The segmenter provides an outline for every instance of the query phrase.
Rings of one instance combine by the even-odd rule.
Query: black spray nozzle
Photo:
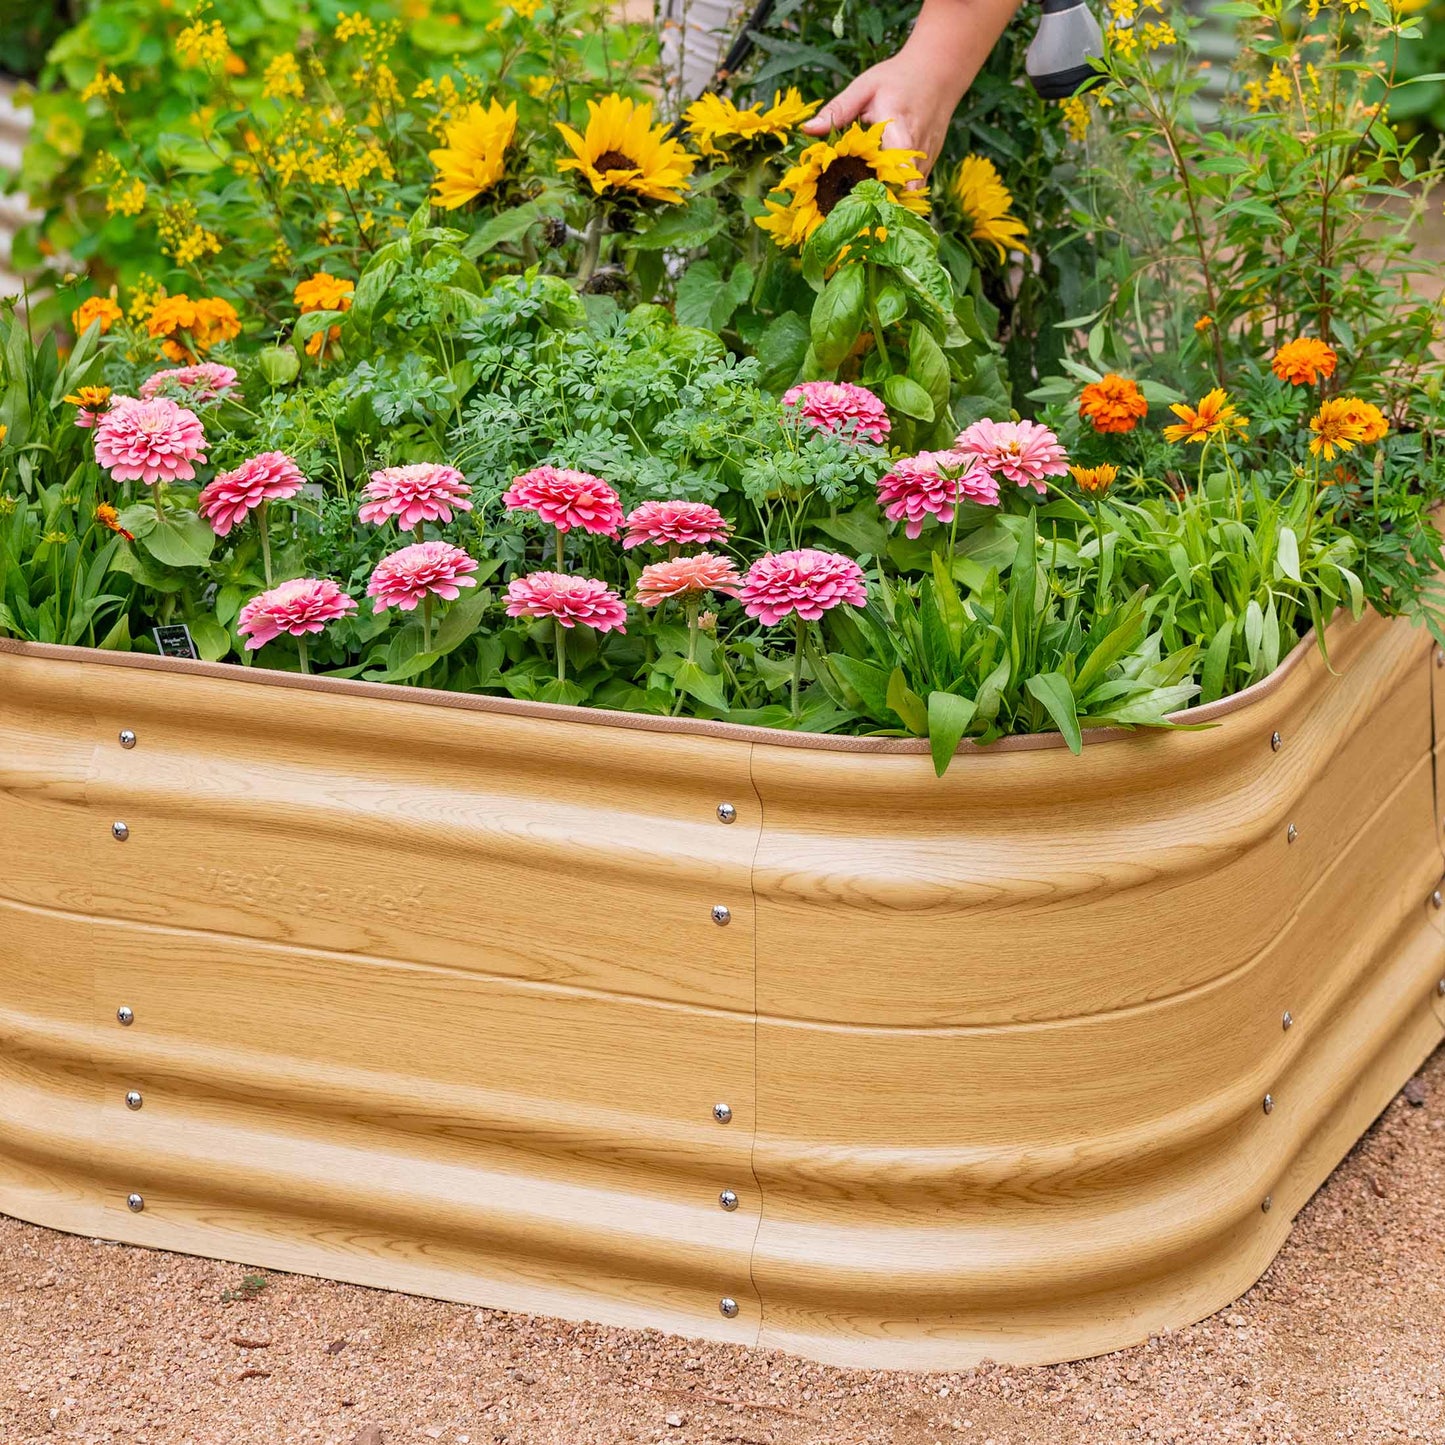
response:
[[[1060,99],[1076,94],[1098,78],[1098,72],[1090,62],[1104,55],[1103,36],[1097,21],[1084,0],[1042,0],[1042,13],[1037,31],[1026,54],[1026,72],[1037,93],[1046,99]]]

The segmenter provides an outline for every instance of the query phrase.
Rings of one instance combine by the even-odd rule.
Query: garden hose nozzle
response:
[[[1097,78],[1098,73],[1089,61],[1104,54],[1103,37],[1098,22],[1084,0],[1042,0],[1042,16],[1026,56],[1026,72],[1037,93],[1046,99],[1061,99],[1076,94]]]

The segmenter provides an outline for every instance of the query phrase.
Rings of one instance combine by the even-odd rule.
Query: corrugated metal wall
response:
[[[18,108],[13,102],[14,82],[0,79],[0,182],[7,182],[18,171],[23,147],[30,123],[30,111]],[[15,232],[30,216],[23,197],[12,194],[0,194],[0,296],[17,293],[20,288],[20,281],[10,268],[11,248]]]

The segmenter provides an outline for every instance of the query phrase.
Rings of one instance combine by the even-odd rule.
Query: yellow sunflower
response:
[[[515,101],[504,108],[493,98],[487,107],[474,103],[459,117],[446,124],[444,132],[445,146],[429,152],[429,157],[437,168],[433,194],[433,202],[445,209],[456,209],[496,185],[504,174],[507,152],[514,138],[517,122],[517,109]]]
[[[867,127],[854,123],[834,141],[821,141],[805,149],[794,166],[783,175],[772,195],[789,194],[787,202],[765,199],[768,215],[756,218],[756,225],[770,233],[779,247],[802,246],[833,208],[863,180],[875,179],[884,184],[892,201],[921,216],[930,209],[925,187],[908,188],[923,178],[916,164],[923,152],[882,146],[881,138],[887,122]]]
[[[969,155],[962,160],[952,180],[950,191],[962,212],[971,237],[982,244],[995,247],[1000,262],[1006,261],[1009,250],[1026,250],[1028,233],[1022,222],[1010,214],[1013,199],[992,161],[983,156]]]
[[[768,141],[784,141],[793,128],[808,118],[818,109],[819,101],[804,102],[797,88],[789,88],[786,93],[775,92],[771,107],[765,110],[761,101],[741,109],[728,98],[708,91],[688,108],[684,115],[689,131],[702,155],[709,157],[725,156],[733,147]]]
[[[680,202],[696,160],[670,134],[667,125],[652,125],[652,105],[611,94],[598,101],[588,100],[589,119],[583,135],[562,122],[556,126],[574,156],[558,162],[558,170],[577,170],[590,184],[594,195],[626,196],[665,203]]]

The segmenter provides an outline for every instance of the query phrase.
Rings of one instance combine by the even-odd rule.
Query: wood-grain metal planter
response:
[[[1306,1199],[1445,1031],[1445,942],[1432,709],[1445,678],[1423,633],[1373,618],[1331,631],[1331,672],[1311,643],[1263,686],[1196,714],[1203,730],[1092,738],[1079,759],[1044,738],[965,748],[942,781],[914,743],[814,738],[0,642],[0,1210],[61,1229],[480,1303],[774,1345],[831,1361],[910,1367],[1063,1359],[1124,1345],[1218,1309],[1259,1277]]]

